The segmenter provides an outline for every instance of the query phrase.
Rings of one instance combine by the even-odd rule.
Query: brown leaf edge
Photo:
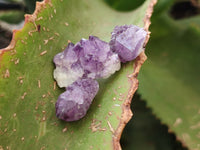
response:
[[[144,54],[146,53],[143,51],[136,59],[134,63],[134,72],[128,76],[129,79],[131,83],[130,89],[129,89],[127,97],[122,106],[122,112],[120,120],[120,122],[117,128],[114,132],[113,141],[113,149],[116,150],[121,150],[120,140],[122,132],[126,125],[132,117],[133,114],[130,108],[130,103],[131,105],[132,98],[138,87],[139,83],[137,77],[139,73],[140,68],[147,58],[148,57]],[[151,23],[150,19],[152,15],[154,6],[157,2],[157,0],[151,0],[151,1],[147,9],[144,20],[144,28],[148,33],[143,48],[144,46],[144,51],[145,50],[146,45],[150,37],[149,27]]]
[[[131,83],[131,86],[128,93],[127,97],[122,106],[122,112],[120,120],[120,122],[117,128],[114,132],[113,140],[113,149],[116,150],[121,150],[120,140],[121,136],[122,133],[125,126],[129,121],[132,117],[133,114],[130,108],[130,106],[132,99],[133,96],[138,87],[139,83],[137,78],[140,68],[147,58],[144,52],[142,52],[136,59],[134,65],[134,71],[131,75],[130,73],[129,77],[128,77]],[[37,14],[44,8],[46,7],[46,5],[52,6],[51,0],[44,0],[41,2],[36,2],[36,7],[34,12],[32,15],[28,14],[25,15],[25,22],[23,27],[19,30],[13,30],[13,34],[12,39],[10,43],[6,48],[0,49],[0,62],[1,60],[2,55],[3,57],[4,52],[14,49],[17,39],[16,40],[15,35],[16,33],[21,31],[28,22],[32,22],[35,27],[35,30],[30,31],[30,35],[33,32],[37,31],[37,27],[35,23],[39,18],[37,18]],[[157,2],[157,0],[151,0],[151,1],[147,9],[146,14],[144,20],[144,28],[148,33],[144,45],[144,49],[150,37],[149,27],[151,23],[150,20],[151,17],[153,12],[153,8],[154,6]],[[0,67],[1,69],[1,65]]]
[[[25,19],[24,24],[22,28],[22,29],[17,30],[13,30],[13,32],[12,39],[10,43],[6,48],[0,49],[0,60],[1,62],[1,58],[6,51],[10,51],[10,50],[14,49],[15,45],[16,45],[17,39],[15,37],[16,33],[19,32],[25,27],[26,23],[28,23],[32,22],[35,28],[34,30],[30,31],[29,32],[30,36],[33,32],[36,32],[37,31],[37,27],[35,23],[35,21],[37,21],[40,19],[38,18],[37,17],[38,13],[42,11],[44,7],[45,9],[48,4],[51,8],[52,6],[51,0],[44,0],[41,2],[36,2],[36,5],[35,10],[33,14],[25,14]]]

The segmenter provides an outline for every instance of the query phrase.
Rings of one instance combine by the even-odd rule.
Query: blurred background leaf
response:
[[[146,53],[149,58],[143,66],[139,76],[140,86],[138,91],[142,96],[142,98],[147,102],[147,106],[152,108],[153,113],[161,120],[161,122],[167,125],[171,131],[175,132],[177,138],[181,140],[184,145],[188,146],[189,149],[200,150],[200,75],[200,43],[199,45],[200,37],[200,15],[198,15],[199,8],[195,6],[189,1],[179,1],[173,3],[173,6],[171,6],[160,14],[155,13],[152,19],[152,24],[149,30],[152,32],[151,37],[146,49]]]
[[[15,29],[19,29],[23,27],[24,21],[24,15],[27,13],[33,13],[33,12],[35,8],[36,0],[0,0],[0,48],[4,48],[9,45],[10,42],[12,37],[12,31]],[[42,0],[38,0],[36,1],[40,1]]]
[[[142,97],[137,93],[136,93],[133,98],[131,106],[132,112],[133,110],[134,115],[131,120],[126,126],[121,139],[122,149],[125,150],[187,150],[187,148],[182,147],[182,144],[176,140],[176,135],[169,133],[168,128],[168,127],[160,122],[159,118],[157,118],[153,113],[152,115],[152,110],[146,106],[146,102],[140,98]]]
[[[106,2],[113,8],[119,11],[130,11],[135,9],[141,5],[146,1],[144,0],[133,0],[135,1],[131,0],[103,0]]]

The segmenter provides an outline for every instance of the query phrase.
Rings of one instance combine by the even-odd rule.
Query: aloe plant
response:
[[[106,80],[100,80],[100,90],[86,116],[82,119],[78,121],[69,123],[57,119],[55,115],[55,103],[58,97],[64,90],[57,87],[53,77],[53,73],[54,65],[52,61],[54,55],[61,51],[67,46],[68,42],[76,42],[83,38],[88,38],[89,35],[95,35],[108,42],[110,38],[110,33],[116,25],[129,24],[135,24],[148,30],[150,22],[149,21],[155,1],[151,0],[147,0],[139,7],[135,11],[123,13],[115,11],[111,8],[102,0],[70,0],[66,1],[62,0],[46,0],[37,4],[35,12],[31,15],[26,15],[24,28],[14,32],[12,41],[8,47],[0,51],[0,120],[0,148],[7,149],[69,149],[120,149],[119,140],[124,127],[131,117],[130,104],[133,95],[138,86],[137,75],[142,64],[146,58],[144,52],[133,62],[122,65],[121,70]]]
[[[199,85],[200,67],[199,65],[200,61],[199,45],[200,37],[200,17],[199,15],[179,20],[174,20],[169,14],[169,9],[165,9],[160,15],[156,14],[153,18],[151,29],[152,33],[150,41],[147,47],[148,51],[147,50],[148,61],[144,64],[139,76],[140,84],[139,92],[147,103],[148,107],[152,108],[153,113],[165,124],[169,126],[169,132],[172,132],[176,134],[178,140],[181,141],[184,146],[191,150],[195,149],[196,150],[200,149],[200,122],[200,108],[199,110],[200,103],[199,98],[200,89]],[[170,5],[166,6],[170,8]]]

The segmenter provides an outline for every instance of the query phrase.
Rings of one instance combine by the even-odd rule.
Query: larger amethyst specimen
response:
[[[99,89],[99,85],[97,81],[87,78],[89,79],[80,79],[75,82],[66,88],[66,91],[60,95],[56,103],[56,116],[60,119],[67,121],[75,121],[80,119],[85,116],[86,113],[89,108],[90,105],[93,100]]]
[[[90,35],[89,40],[83,39],[75,45],[71,43],[68,46],[64,51],[58,54],[54,57],[54,62],[56,66],[56,68],[54,71],[54,77],[58,83],[59,87],[66,87],[74,82],[80,78],[90,78],[94,79],[103,78],[107,78],[115,72],[119,70],[121,66],[120,65],[120,60],[118,56],[118,54],[112,52],[108,43],[102,41],[98,38]]]
[[[144,29],[134,25],[126,25],[122,26],[116,26],[113,32],[112,31],[112,35],[110,43],[109,43],[112,50],[119,55],[121,62],[124,62],[131,61],[137,57],[143,50],[143,46],[147,33]]]

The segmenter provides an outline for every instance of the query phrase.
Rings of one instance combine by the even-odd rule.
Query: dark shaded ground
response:
[[[182,1],[184,2],[179,2],[174,4],[171,9],[170,12],[171,17],[175,19],[182,19],[194,16],[199,14],[200,12],[200,8],[196,5],[190,1]]]
[[[12,38],[12,33],[8,31],[7,31],[0,26],[0,49],[8,46]]]

